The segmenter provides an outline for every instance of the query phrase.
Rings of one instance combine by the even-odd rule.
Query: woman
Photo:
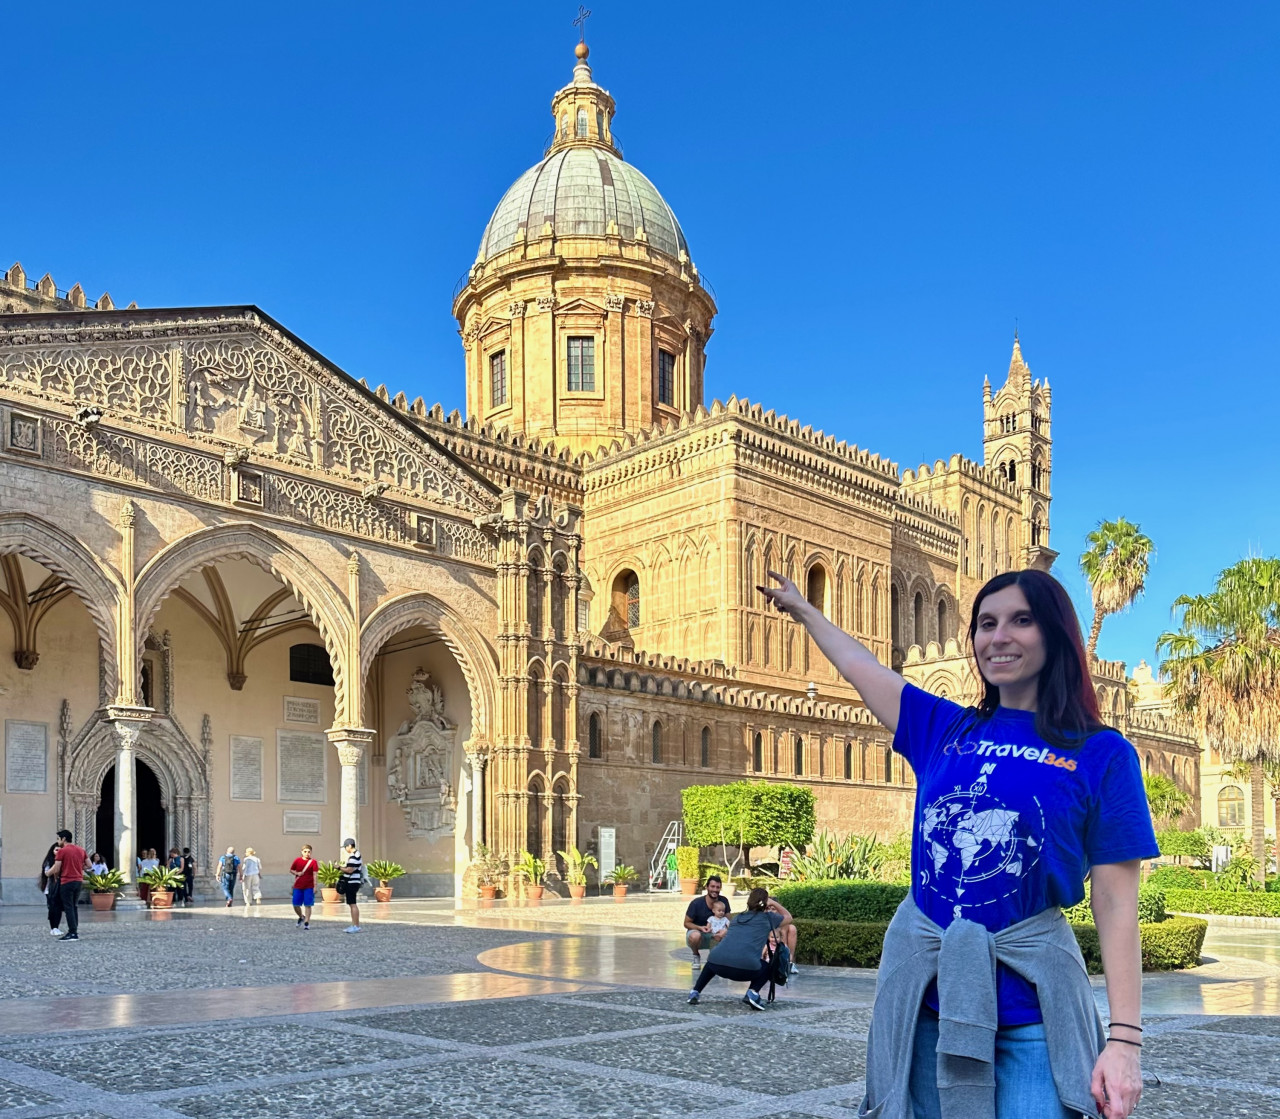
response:
[[[743,1000],[753,1010],[763,1010],[765,1005],[758,992],[769,981],[770,962],[765,956],[770,934],[792,922],[791,915],[761,887],[754,887],[748,896],[745,911],[734,916],[724,936],[710,951],[708,959],[687,999],[690,1004],[697,1004],[701,993],[712,978],[719,976],[734,981],[748,981],[749,988]]]
[[[260,903],[261,899],[260,883],[261,863],[253,847],[247,847],[245,857],[242,863],[241,872],[242,876],[241,881],[244,903],[247,908],[253,903]]]
[[[43,859],[38,882],[40,890],[46,899],[47,913],[51,935],[61,936],[61,928],[62,909],[60,895],[60,882],[57,877],[49,874],[50,870],[58,860],[57,845],[53,844]]]
[[[182,859],[177,848],[172,846],[169,851],[166,868],[182,876]],[[175,892],[174,902],[185,902],[186,898],[185,888],[187,886],[183,877]]]
[[[1002,574],[985,583],[975,598],[968,636],[984,691],[978,706],[968,709],[915,688],[824,617],[790,581],[771,571],[776,587],[760,588],[769,602],[798,620],[881,722],[895,732],[894,747],[917,775],[911,894],[902,902],[886,935],[868,1044],[866,1094],[861,1111],[888,1119],[938,1119],[944,1095],[952,1114],[1073,1119],[1081,1114],[1126,1119],[1141,1095],[1141,959],[1136,906],[1140,861],[1158,854],[1136,753],[1121,735],[1103,726],[1091,684],[1078,620],[1063,587],[1045,573],[1029,570]],[[1083,900],[1086,873],[1090,878],[1111,1017],[1109,1036],[1103,1037],[1080,952],[1060,909]]]
[[[108,872],[109,868],[107,864],[99,852],[95,852],[90,856],[89,865],[89,869],[92,873],[99,874],[104,874]]]
[[[183,847],[182,852],[182,872],[184,880],[184,906],[190,906],[194,899],[194,881],[196,870],[196,862],[189,847]]]

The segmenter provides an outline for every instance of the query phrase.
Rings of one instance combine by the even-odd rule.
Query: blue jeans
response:
[[[236,877],[223,877],[221,880],[221,885],[225,898],[229,901],[234,900],[234,892],[236,881]]]
[[[1061,1105],[1051,1073],[1043,1023],[1028,1025],[1002,1028],[997,1032],[994,1071],[996,1086],[995,1119],[1079,1119]],[[939,1033],[937,1016],[922,1008],[918,1021],[912,1060],[910,1087],[914,1119],[941,1119],[936,1076],[936,1049]]]

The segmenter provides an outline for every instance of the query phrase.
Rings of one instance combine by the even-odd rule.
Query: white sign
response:
[[[283,718],[284,722],[314,725],[320,725],[320,701],[315,699],[299,697],[283,696],[284,711]]]
[[[598,846],[599,876],[602,881],[616,868],[616,827],[598,827]]]
[[[10,793],[45,793],[47,789],[47,760],[48,724],[13,720],[5,720],[5,757],[6,791]]]
[[[326,769],[328,745],[323,734],[277,729],[277,801],[287,803],[326,804]]]
[[[299,834],[318,835],[321,831],[321,813],[317,812],[297,811],[283,811],[283,834]]]
[[[232,735],[230,739],[230,799],[235,800],[261,801],[263,797],[263,739],[255,737]]]

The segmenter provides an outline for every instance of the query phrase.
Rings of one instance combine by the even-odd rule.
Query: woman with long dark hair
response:
[[[770,571],[778,587],[760,588],[770,603],[799,621],[876,717],[895,734],[893,748],[909,762],[917,778],[912,847],[912,887],[886,934],[868,1043],[866,1093],[860,1113],[883,1119],[1076,1119],[1081,1115],[1126,1119],[1141,1095],[1141,961],[1137,909],[1140,861],[1158,853],[1136,752],[1122,736],[1101,723],[1078,620],[1062,585],[1044,572],[1029,570],[1001,574],[983,585],[974,602],[968,637],[984,693],[977,706],[967,708],[914,687],[823,616],[788,579]],[[1079,947],[1060,910],[1084,900],[1086,875],[1101,948],[1111,1022],[1104,1035]]]
[[[764,1002],[758,993],[770,977],[771,959],[766,952],[770,934],[792,923],[791,914],[762,887],[755,887],[749,893],[744,911],[733,917],[723,938],[711,948],[708,959],[688,997],[688,1003],[697,1005],[702,992],[713,977],[749,983],[743,1002],[754,1010],[764,1010]]]

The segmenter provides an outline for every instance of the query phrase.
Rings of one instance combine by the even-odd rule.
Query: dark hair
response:
[[[707,876],[706,883],[708,885],[713,881],[722,885],[723,885],[722,879],[719,875],[714,874]]]
[[[757,886],[751,890],[747,898],[746,907],[747,911],[762,911],[766,908],[769,896],[767,889]]]
[[[57,836],[65,841],[70,844],[73,840],[73,836],[72,832],[64,828],[57,831]]]
[[[975,598],[968,633],[971,652],[982,604],[987,596],[1012,586],[1021,588],[1043,637],[1046,659],[1038,679],[1035,727],[1040,738],[1058,747],[1076,746],[1103,726],[1089,671],[1080,624],[1067,592],[1055,578],[1038,570],[1026,569],[996,575],[982,587]],[[983,677],[974,652],[975,664],[984,686],[984,694],[976,709],[978,716],[984,720],[992,716],[999,704],[999,688]]]

